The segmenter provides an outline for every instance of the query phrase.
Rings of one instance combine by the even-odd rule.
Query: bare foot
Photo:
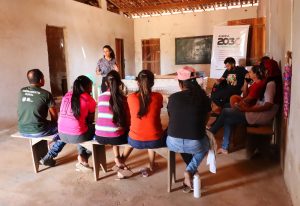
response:
[[[82,155],[78,155],[77,160],[78,158],[78,162],[84,165],[87,165],[88,164],[88,160]]]
[[[184,182],[183,182],[185,186],[187,186],[191,188],[193,188],[192,183],[192,174],[186,171],[184,173]]]
[[[220,147],[217,151],[217,154],[226,154],[227,155],[228,154],[228,150],[221,148]]]

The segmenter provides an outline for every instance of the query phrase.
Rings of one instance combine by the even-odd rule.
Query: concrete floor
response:
[[[76,146],[68,145],[58,157],[58,165],[53,168],[46,169],[36,174],[34,174],[28,140],[12,138],[8,136],[16,131],[16,127],[0,132],[0,150],[2,154],[0,172],[0,206],[19,205],[91,205],[120,206],[135,205],[140,206],[155,205],[179,205],[240,206],[292,206],[291,201],[286,189],[279,164],[270,161],[259,159],[249,161],[245,159],[244,149],[226,156],[222,155],[217,157],[217,174],[211,174],[203,161],[199,169],[202,185],[202,198],[194,199],[192,194],[186,194],[182,192],[181,181],[176,183],[172,193],[167,193],[167,165],[165,160],[159,157],[157,158],[158,166],[156,173],[145,179],[138,174],[139,168],[147,165],[147,152],[134,150],[128,162],[130,167],[136,172],[135,176],[125,180],[116,180],[116,174],[110,172],[106,174],[100,173],[101,180],[94,182],[92,173],[81,173],[75,171],[76,155]],[[177,154],[177,179],[182,180],[184,168],[184,164]],[[111,167],[113,162],[112,150],[107,149],[107,159]]]

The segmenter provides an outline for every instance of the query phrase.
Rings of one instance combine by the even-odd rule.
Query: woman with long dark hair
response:
[[[113,50],[109,45],[105,45],[103,48],[103,50],[104,56],[98,61],[96,69],[96,74],[102,76],[101,91],[104,92],[107,90],[107,86],[105,83],[107,74],[112,70],[114,70],[119,71],[118,67],[117,67],[115,58],[115,54]]]
[[[149,168],[145,168],[141,171],[143,176],[148,176],[148,172],[153,172],[154,168],[155,152],[150,149],[162,147],[163,145],[162,137],[163,131],[160,116],[161,109],[163,106],[163,98],[161,94],[156,92],[152,92],[152,88],[154,84],[154,75],[151,71],[147,70],[142,70],[138,75],[137,80],[139,91],[128,96],[128,101],[131,119],[130,131],[129,132],[128,142],[133,148],[142,149],[148,149],[149,159]]]
[[[187,66],[177,71],[177,77],[181,91],[173,94],[169,98],[168,106],[169,122],[168,130],[167,145],[170,150],[181,154],[182,157],[187,166],[184,175],[184,192],[188,192],[192,190],[193,187],[192,182],[192,178],[201,162],[209,150],[209,143],[205,128],[208,119],[208,115],[211,110],[209,98],[207,96],[205,92],[200,86],[196,80],[196,73],[194,68]]]
[[[124,85],[122,81],[118,72],[113,70],[108,73],[106,77],[106,81],[107,91],[101,94],[98,99],[98,115],[95,128],[96,128],[95,135],[96,133],[95,139],[101,144],[106,144],[113,145],[113,150],[115,157],[115,164],[116,164],[113,168],[113,170],[118,172],[118,177],[125,177],[130,176],[133,174],[125,164],[125,160],[129,155],[132,150],[132,147],[125,147],[124,153],[120,156],[119,146],[116,145],[127,144],[127,140],[130,123],[130,117],[128,105],[127,98],[124,93]]]
[[[93,124],[96,104],[95,100],[91,96],[90,94],[92,90],[92,81],[87,77],[82,75],[82,76],[77,77],[73,84],[73,91],[68,92],[63,98],[62,100],[58,122],[58,130],[61,140],[66,143],[77,144],[82,142],[91,140],[93,137],[95,132],[95,128]],[[91,170],[88,164],[88,158],[91,153],[85,148],[78,144],[78,163],[76,164],[76,168],[82,171],[87,171]]]

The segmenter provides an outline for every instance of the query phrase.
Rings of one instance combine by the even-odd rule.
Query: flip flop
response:
[[[184,183],[183,184],[183,190],[181,190],[185,193],[189,193],[193,191],[193,188],[189,186]]]
[[[112,167],[112,170],[116,172],[121,174],[121,175],[125,177],[129,177],[133,175],[133,172],[126,166],[122,166],[124,167],[115,165]]]
[[[142,177],[148,177],[150,175],[148,169],[149,168],[142,168],[138,171],[140,172]]]

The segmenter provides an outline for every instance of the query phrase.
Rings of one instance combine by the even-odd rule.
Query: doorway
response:
[[[160,75],[161,72],[160,67],[160,39],[145,39],[147,40],[142,40],[142,68],[148,70],[152,71],[154,74],[159,75]]]
[[[63,28],[59,27],[51,26],[47,25],[46,28],[47,45],[48,49],[49,72],[50,76],[50,82],[51,90],[53,97],[60,97],[64,95],[67,91],[66,65],[65,56],[65,48],[64,33]]]
[[[119,69],[119,72],[122,79],[126,78],[125,77],[125,68],[124,51],[124,43],[123,39],[117,39],[116,37],[115,41],[116,49],[116,63]]]

